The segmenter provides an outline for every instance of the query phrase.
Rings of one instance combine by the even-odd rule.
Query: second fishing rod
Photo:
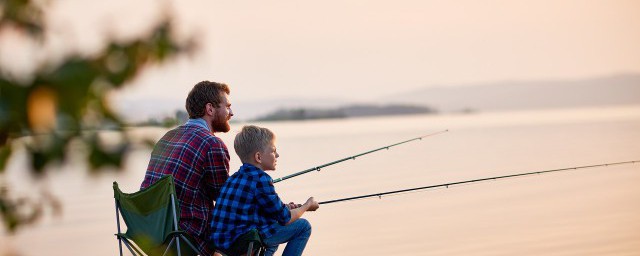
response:
[[[379,151],[384,149],[388,149],[399,145],[429,137],[448,132],[448,129],[428,134],[410,139],[396,143],[371,150],[358,154],[340,159],[335,161],[316,166],[305,170],[301,171],[279,178],[273,180],[273,183],[277,183],[294,177],[308,173],[314,171],[319,171],[323,168],[343,162],[349,160],[354,160],[358,157],[362,156]]]

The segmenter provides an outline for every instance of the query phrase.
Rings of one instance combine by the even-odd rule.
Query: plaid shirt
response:
[[[254,228],[258,230],[263,239],[269,237],[274,234],[276,225],[286,225],[291,218],[290,211],[280,199],[274,189],[272,178],[262,170],[250,164],[243,164],[240,169],[229,178],[222,189],[215,206],[212,219],[211,226],[212,231],[211,238],[216,246],[224,249],[228,249],[235,239]]]
[[[141,185],[141,189],[148,187],[162,177],[169,174],[174,175],[177,197],[181,209],[179,226],[194,238],[197,245],[202,252],[210,256],[214,253],[208,245],[209,223],[210,215],[214,205],[214,201],[217,197],[222,186],[229,176],[229,164],[230,156],[225,144],[211,133],[203,119],[190,119],[187,123],[167,132],[154,147],[144,180]]]

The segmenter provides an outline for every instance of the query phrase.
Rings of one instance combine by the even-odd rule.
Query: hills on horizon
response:
[[[491,83],[442,86],[428,86],[421,89],[390,95],[373,103],[351,101],[347,99],[303,98],[266,99],[261,101],[242,102],[239,98],[234,101],[234,110],[237,120],[252,120],[274,114],[279,111],[283,113],[302,110],[321,113],[323,109],[327,111],[354,108],[366,112],[366,116],[389,114],[389,110],[381,111],[392,106],[405,106],[408,111],[411,107],[429,109],[429,113],[474,112],[583,107],[640,104],[640,72],[599,77],[590,79],[566,80],[505,81]],[[117,102],[117,108],[127,120],[140,120],[170,116],[184,108],[184,98],[174,99],[143,99]],[[393,112],[395,114],[402,114],[402,110]]]
[[[401,104],[379,105],[368,104],[367,105],[360,104],[356,105],[349,105],[336,108],[325,109],[311,108],[293,108],[279,109],[254,119],[257,121],[270,121],[293,120],[304,120],[316,119],[339,118],[361,117],[370,116],[393,115],[421,114],[434,113],[437,112],[429,107]]]
[[[620,74],[589,79],[571,80],[508,81],[470,85],[430,87],[391,96],[394,102],[401,102],[407,104],[427,105],[442,112],[479,111],[492,111],[580,107],[640,104],[640,74]]]

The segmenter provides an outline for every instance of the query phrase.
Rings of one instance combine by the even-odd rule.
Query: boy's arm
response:
[[[312,197],[310,197],[303,205],[299,207],[294,209],[290,209],[290,213],[291,217],[289,221],[286,225],[288,225],[297,220],[307,211],[314,211],[318,209],[319,205],[317,201]]]
[[[255,187],[254,191],[257,204],[263,214],[265,214],[270,218],[275,219],[278,223],[282,225],[286,225],[290,219],[290,213],[289,209],[280,199],[275,191],[273,184],[270,178],[266,174],[260,176],[257,181]]]

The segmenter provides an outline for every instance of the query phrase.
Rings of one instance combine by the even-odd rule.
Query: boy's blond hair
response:
[[[243,127],[241,131],[235,136],[234,143],[234,148],[242,163],[247,163],[251,161],[255,153],[263,150],[271,144],[275,139],[275,134],[268,129],[252,125],[248,125]]]

